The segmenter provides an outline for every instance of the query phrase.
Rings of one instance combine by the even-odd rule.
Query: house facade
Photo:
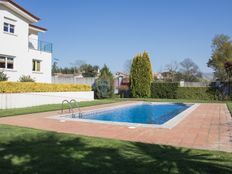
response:
[[[45,28],[39,27],[35,25],[40,19],[40,18],[32,14],[28,11],[14,2],[10,0],[0,0],[0,71],[3,71],[8,77],[8,81],[18,81],[22,75],[30,76],[37,82],[51,83],[51,75],[52,53],[52,44],[47,42],[41,41],[39,39],[39,33],[43,33],[47,31]]]

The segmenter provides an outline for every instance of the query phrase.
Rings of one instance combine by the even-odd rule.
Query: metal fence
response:
[[[45,52],[52,53],[53,51],[53,44],[48,42],[43,41],[30,38],[29,37],[28,47],[31,49],[40,51]]]

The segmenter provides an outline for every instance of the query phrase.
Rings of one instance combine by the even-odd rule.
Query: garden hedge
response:
[[[177,97],[177,91],[179,84],[180,83],[152,83],[151,88],[151,94],[152,98],[163,98],[176,99]]]
[[[179,83],[152,83],[151,91],[152,95],[152,98],[157,98],[176,99],[184,99],[209,100],[214,100],[218,97],[216,97],[216,92],[214,89],[207,87],[179,87]]]
[[[0,93],[16,93],[35,92],[70,92],[87,91],[91,91],[91,87],[87,85],[71,84],[52,84],[42,83],[24,82],[0,82]]]
[[[202,100],[216,100],[217,96],[216,98],[216,91],[214,89],[207,87],[180,87],[177,89],[177,93],[176,97],[179,99],[185,99]]]

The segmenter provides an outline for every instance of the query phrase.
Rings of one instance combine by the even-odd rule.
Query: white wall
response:
[[[62,76],[56,75],[58,76],[52,76],[52,83],[57,84],[85,84],[91,86],[94,84],[97,78],[95,77],[81,77],[81,78],[77,76]]]
[[[93,101],[94,99],[94,92],[90,91],[88,92],[60,92],[32,93],[23,93],[9,94],[5,94],[1,93],[0,96],[0,109],[4,109],[19,108],[35,106],[50,104],[61,104],[63,100],[69,100],[74,99],[78,101]]]
[[[30,29],[29,30],[29,42],[30,46],[31,46],[35,49],[39,48],[38,47],[38,42],[37,42],[39,38],[38,37],[38,32],[34,31]]]
[[[28,45],[29,29],[29,23],[28,21],[12,11],[1,5],[0,6],[0,55],[12,56],[15,57],[14,62],[14,70],[9,70],[3,69],[4,73],[9,77],[8,81],[18,81],[20,76],[25,75],[29,75],[37,81],[35,82],[40,82],[51,83],[51,62],[52,54],[43,52],[37,50],[33,50],[29,49]],[[3,25],[5,20],[4,17],[7,17],[14,20],[15,28],[15,33],[14,35],[3,32]],[[32,59],[41,60],[41,73],[36,73],[32,72]],[[37,39],[36,32],[29,36]]]
[[[43,52],[35,50],[29,49],[28,53],[30,61],[27,66],[30,66],[31,68],[29,75],[37,82],[51,83],[52,79],[51,70],[52,68],[51,53]],[[41,71],[39,72],[33,72],[32,69],[32,61],[33,59],[40,60],[41,62]]]

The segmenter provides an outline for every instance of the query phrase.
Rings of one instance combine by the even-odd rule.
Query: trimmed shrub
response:
[[[43,83],[25,82],[0,82],[0,93],[17,93],[36,92],[70,92],[87,91],[91,91],[91,87],[87,85],[83,85],[65,84],[49,84]]]
[[[177,94],[177,98],[180,99],[186,99],[203,100],[215,100],[217,99],[216,94],[216,90],[212,89],[214,88],[204,87],[180,87],[179,89],[178,87]]]
[[[144,52],[143,54],[138,54],[133,60],[131,68],[130,77],[130,88],[132,97],[140,98],[149,97],[151,96],[151,91],[152,73],[152,69],[150,59],[148,53]]]
[[[154,83],[156,82],[152,83],[152,89],[151,87],[152,96],[153,98],[157,98],[176,99],[184,99],[203,100],[217,100],[217,97],[216,90],[212,88],[206,87],[179,87],[179,84],[177,83]]]
[[[8,79],[7,75],[5,74],[1,71],[0,72],[0,81],[7,81]]]
[[[152,83],[151,88],[151,94],[152,98],[161,98],[176,99],[177,97],[177,92],[179,84],[180,83]]]
[[[36,81],[29,76],[30,75],[26,76],[24,75],[19,78],[19,82],[34,82]]]
[[[94,92],[95,94],[95,98],[101,99],[102,98],[112,98],[114,94],[114,82],[113,75],[110,71],[108,67],[105,64],[104,66],[100,71],[100,75],[98,79],[96,81],[93,87]]]

